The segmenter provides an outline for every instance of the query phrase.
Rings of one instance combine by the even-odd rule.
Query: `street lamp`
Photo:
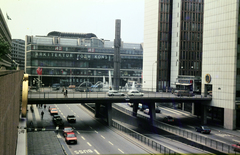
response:
[[[152,92],[153,90],[153,65],[158,62],[156,60],[152,65]]]

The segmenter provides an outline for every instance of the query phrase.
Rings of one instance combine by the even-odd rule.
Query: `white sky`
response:
[[[39,35],[46,36],[51,31],[71,32],[80,33],[94,33],[99,38],[113,41],[115,37],[115,19],[121,19],[121,38],[123,42],[139,43],[143,43],[144,15],[144,0],[0,0],[0,7],[2,11],[12,36],[12,39],[21,39],[25,40],[25,35]],[[7,13],[12,20],[7,20],[6,13]]]

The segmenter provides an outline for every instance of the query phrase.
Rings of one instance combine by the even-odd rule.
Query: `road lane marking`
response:
[[[78,131],[76,132],[79,134],[80,134]]]
[[[60,112],[61,112],[60,108],[59,111]]]
[[[97,154],[101,154],[96,150],[94,148],[94,150]]]
[[[97,133],[98,133],[96,130],[94,131]]]
[[[238,142],[239,144],[239,140],[232,139],[232,141]]]
[[[88,142],[86,143],[90,146],[93,146]]]
[[[114,144],[109,141],[109,142],[112,146]]]
[[[89,127],[92,129],[92,127],[90,125]]]
[[[84,140],[86,139],[82,136],[80,137]]]
[[[120,149],[118,148],[119,151],[124,154],[124,152]]]
[[[102,138],[105,139],[105,137],[101,135]]]

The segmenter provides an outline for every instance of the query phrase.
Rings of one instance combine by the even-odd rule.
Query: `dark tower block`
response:
[[[114,66],[113,83],[113,87],[115,90],[119,90],[120,79],[120,75],[121,59],[120,54],[121,40],[120,36],[121,30],[121,20],[117,19],[115,23],[115,31],[114,48]]]

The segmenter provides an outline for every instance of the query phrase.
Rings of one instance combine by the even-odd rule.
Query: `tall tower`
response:
[[[116,91],[117,90],[119,89],[120,79],[120,75],[121,59],[120,54],[121,40],[120,36],[121,26],[121,20],[117,19],[115,22],[115,31],[114,48],[114,72],[113,83],[114,83],[113,87]]]

